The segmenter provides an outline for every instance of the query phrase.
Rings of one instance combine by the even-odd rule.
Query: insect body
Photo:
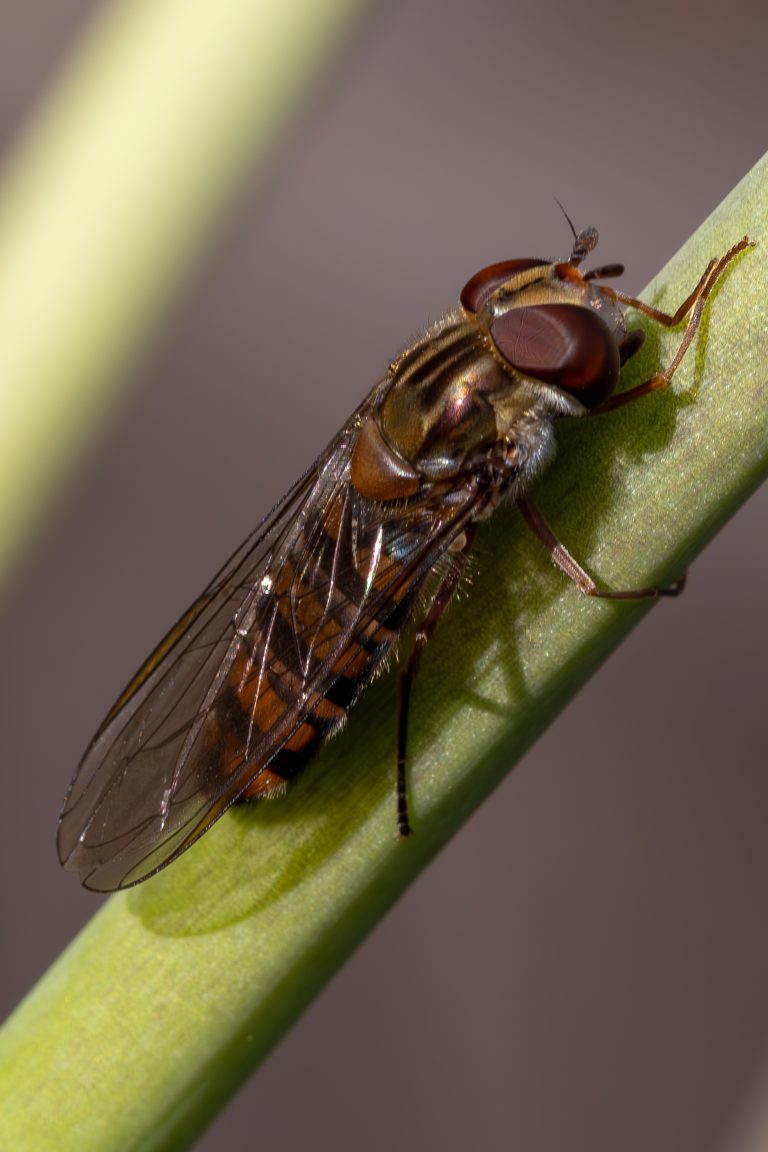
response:
[[[583,273],[579,267],[598,239],[590,228],[576,237],[571,257],[560,263],[534,259],[513,259],[483,269],[465,285],[460,303],[397,360],[311,468],[240,548],[147,661],[110,711],[87,751],[66,797],[59,824],[59,857],[90,889],[110,890],[136,884],[170,862],[196,840],[235,801],[279,794],[302,767],[318,740],[341,727],[349,710],[391,650],[427,591],[430,603],[401,679],[398,736],[398,828],[403,836],[410,831],[406,799],[406,727],[411,683],[419,656],[459,583],[477,523],[490,515],[502,498],[511,496],[561,569],[587,594],[621,598],[674,593],[678,588],[602,592],[566,551],[525,493],[553,452],[553,422],[558,417],[606,411],[668,384],[697,328],[706,299],[728,263],[749,244],[746,239],[708,266],[695,289],[672,316],[596,282],[621,273],[617,264]],[[666,371],[627,392],[614,396],[621,366],[642,344],[642,332],[624,327],[627,306],[668,327],[689,319],[676,356]]]

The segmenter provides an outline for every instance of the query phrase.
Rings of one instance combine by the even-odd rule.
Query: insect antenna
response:
[[[598,231],[593,227],[588,227],[578,234],[571,219],[559,199],[555,196],[555,200],[563,214],[569,226],[574,238],[574,244],[568,263],[575,266],[581,263],[584,259],[595,247],[598,241]]]

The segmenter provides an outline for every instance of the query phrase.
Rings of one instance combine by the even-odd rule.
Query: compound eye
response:
[[[491,336],[499,352],[510,365],[521,373],[557,387],[573,396],[588,408],[594,408],[610,396],[617,383],[620,366],[619,348],[610,330],[597,313],[588,307],[570,304],[552,303],[512,309],[495,320],[491,327]]]
[[[488,299],[504,284],[515,276],[530,269],[547,265],[549,261],[538,259],[520,258],[499,262],[488,266],[477,273],[468,281],[461,293],[460,301],[464,308],[473,313],[477,314]]]

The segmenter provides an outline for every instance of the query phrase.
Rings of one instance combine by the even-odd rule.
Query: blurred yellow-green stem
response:
[[[0,591],[13,559],[77,452],[108,405],[133,351],[140,345],[232,199],[243,177],[263,163],[290,115],[340,39],[362,0],[219,0],[213,5],[179,0],[124,0],[102,9],[8,162],[0,195]]]
[[[6,1023],[0,1035],[0,1147],[88,1151],[187,1148],[381,916],[637,620],[648,605],[596,603],[583,597],[554,569],[511,509],[499,512],[480,534],[472,595],[451,611],[424,658],[411,712],[412,812],[418,834],[403,844],[394,840],[394,677],[383,677],[363,696],[345,732],[325,747],[306,776],[282,801],[230,812],[186,856],[143,886],[112,898]],[[646,298],[670,310],[684,297],[709,259],[749,232],[758,245],[736,261],[714,294],[699,338],[675,378],[675,387],[607,416],[563,425],[557,466],[537,485],[536,496],[577,556],[610,587],[635,586],[674,578],[765,476],[768,465],[768,331],[765,286],[768,273],[766,163],[763,159],[652,284]],[[626,376],[628,386],[670,359],[680,334],[663,334]]]

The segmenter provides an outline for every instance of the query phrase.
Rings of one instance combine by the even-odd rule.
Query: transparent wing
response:
[[[342,722],[349,707],[390,648],[433,566],[472,515],[477,492],[470,487],[451,501],[425,501],[390,507],[362,499],[349,482],[349,461],[358,423],[352,418],[323,455],[239,549],[206,590],[161,643],[115,704],[83,758],[65,801],[59,824],[58,853],[65,866],[79,871],[83,884],[97,890],[111,890],[140,882],[184,851],[240,796],[267,794],[292,772],[283,765]]]

